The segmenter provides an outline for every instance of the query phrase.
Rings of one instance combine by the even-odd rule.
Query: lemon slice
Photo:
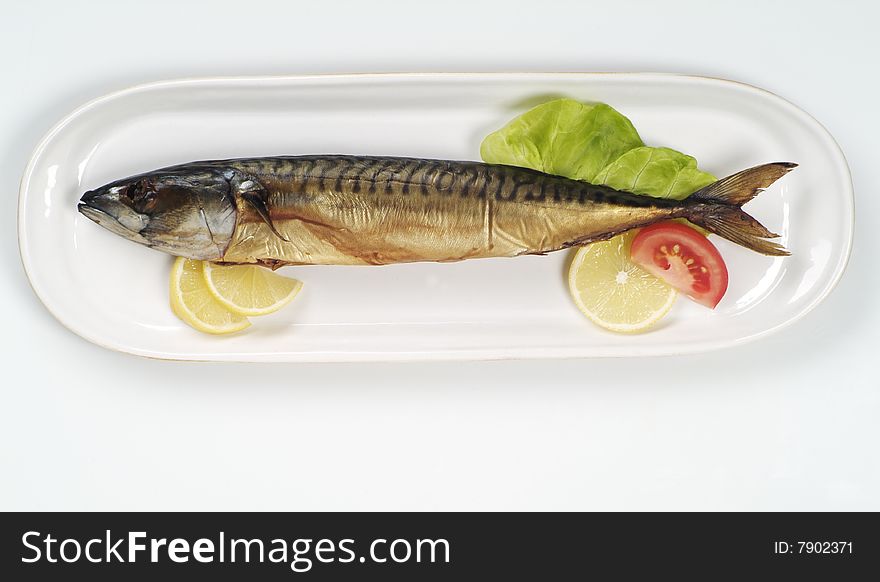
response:
[[[197,330],[213,334],[226,334],[242,330],[250,326],[250,322],[240,314],[231,311],[213,297],[205,282],[202,262],[183,258],[177,258],[172,268],[170,284],[170,301],[173,312],[183,321]]]
[[[631,231],[608,240],[590,244],[577,250],[570,267],[568,277],[570,293],[579,309],[591,320],[602,327],[615,332],[633,333],[645,330],[659,321],[671,308],[677,296],[675,289],[637,266],[630,259],[630,245],[636,233]]]
[[[303,284],[297,280],[279,275],[266,268],[254,265],[218,265],[211,263],[204,263],[204,277],[207,287],[215,298],[227,308],[242,315],[254,316],[270,314],[284,307],[298,294]]]

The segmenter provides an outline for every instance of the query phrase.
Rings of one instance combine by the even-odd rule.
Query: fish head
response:
[[[233,236],[236,219],[236,206],[228,176],[222,169],[189,167],[184,169],[160,170],[113,182],[84,193],[78,205],[79,212],[110,231],[127,239],[173,255],[200,260],[220,260]]]

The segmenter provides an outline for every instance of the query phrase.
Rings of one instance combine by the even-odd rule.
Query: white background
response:
[[[0,28],[0,204],[0,335],[3,377],[0,404],[0,509],[240,509],[245,510],[394,509],[687,509],[879,510],[880,381],[876,372],[880,316],[877,252],[880,235],[880,194],[877,12],[871,2],[771,2],[484,2],[401,3],[379,2],[153,2],[4,2]],[[89,344],[60,326],[30,291],[18,257],[16,220],[18,182],[33,147],[55,121],[90,98],[134,83],[184,76],[360,71],[659,71],[708,75],[744,81],[778,93],[816,116],[838,140],[850,162],[856,191],[857,223],[854,256],[838,289],[805,320],[772,337],[747,346],[698,356],[646,359],[389,365],[218,365],[170,363],[117,354]]]

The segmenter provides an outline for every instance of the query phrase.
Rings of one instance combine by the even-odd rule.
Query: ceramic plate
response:
[[[584,74],[419,74],[195,79],[142,85],[99,98],[64,118],[37,147],[23,177],[20,195],[19,237],[24,267],[38,296],[62,324],[86,339],[109,348],[143,356],[181,360],[316,361],[537,358],[658,355],[711,350],[752,340],[797,321],[826,297],[842,275],[852,246],[853,194],[848,165],[834,140],[818,122],[785,100],[754,87],[716,79],[654,74]],[[631,119],[647,144],[668,146],[695,156],[703,169],[721,176],[767,161],[795,161],[801,166],[750,203],[747,210],[782,238],[792,257],[767,258],[713,237],[729,264],[730,290],[714,312],[680,299],[662,325],[642,335],[624,336],[602,331],[584,318],[570,300],[565,283],[566,252],[513,259],[482,259],[453,264],[416,264],[379,267],[287,267],[281,272],[300,278],[306,286],[294,303],[275,315],[255,320],[253,327],[238,335],[217,338],[196,332],[175,318],[168,305],[168,279],[171,257],[124,240],[95,225],[75,210],[81,192],[131,174],[196,159],[319,153],[370,154],[477,160],[482,138],[534,104],[558,96],[609,103]]]

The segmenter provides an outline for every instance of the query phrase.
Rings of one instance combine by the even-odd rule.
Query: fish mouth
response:
[[[142,244],[149,245],[149,241],[140,233],[140,230],[134,230],[122,222],[113,214],[109,212],[113,208],[104,208],[99,195],[89,192],[84,195],[78,204],[77,208],[80,213],[99,225],[116,234],[128,239]]]

